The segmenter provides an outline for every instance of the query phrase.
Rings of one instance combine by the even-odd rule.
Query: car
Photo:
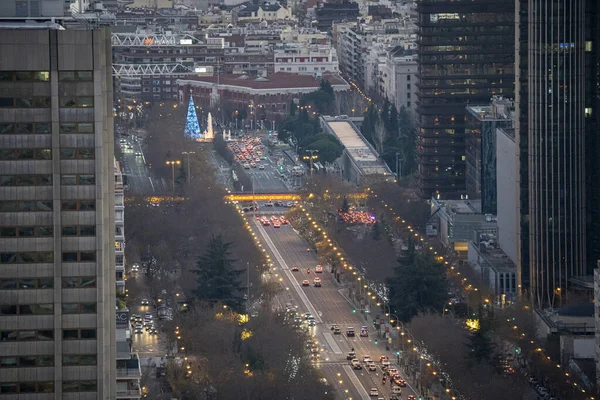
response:
[[[389,362],[389,357],[385,355],[381,355],[379,359],[380,363],[384,361],[384,360],[388,360]]]
[[[293,265],[291,270],[294,272],[295,272],[299,271],[299,267],[297,265]]]
[[[270,224],[269,220],[267,219],[263,219],[261,222],[263,226],[269,226]]]
[[[142,334],[143,332],[143,326],[141,324],[137,324],[135,327],[135,334]]]
[[[140,157],[142,156],[142,153],[138,151],[138,152],[135,153],[135,156]]]
[[[312,314],[310,312],[306,312],[304,315],[304,319],[306,320],[312,317]]]
[[[353,351],[352,351],[347,354],[347,360],[351,360],[355,359],[356,355],[357,354]]]
[[[280,217],[280,223],[283,225],[287,225],[288,223],[287,219],[283,217]]]
[[[372,361],[372,360],[370,356],[369,355],[365,355],[364,357],[363,355],[363,361],[365,364],[373,362]]]
[[[360,362],[356,359],[353,359],[351,362],[353,369],[358,370],[362,370],[362,366]]]
[[[158,334],[158,330],[157,329],[153,327],[148,333],[151,335],[156,335]]]
[[[316,321],[314,319],[310,319],[309,321],[308,319],[307,325],[311,327],[316,326]]]
[[[403,379],[399,378],[394,380],[397,385],[401,387],[405,387],[407,386],[407,382]]]
[[[146,319],[148,319],[152,320],[153,318],[152,314],[150,312],[146,312],[144,315],[145,320]]]
[[[379,392],[377,388],[371,388],[369,394],[372,397],[377,397],[379,396]]]
[[[265,201],[265,206],[271,207],[275,206],[274,205],[273,201],[269,200],[266,203]]]
[[[302,282],[302,286],[310,286],[310,284],[309,280],[303,280]]]
[[[281,226],[282,225],[278,222],[277,221],[273,222],[273,227],[276,228],[280,228]]]
[[[259,170],[264,170],[265,168],[263,164],[259,164],[258,167]]]
[[[141,304],[142,306],[146,306],[149,305],[149,300],[145,298],[141,300]]]
[[[398,374],[398,370],[395,368],[389,368],[386,372],[386,374],[393,378]]]
[[[256,168],[257,164],[255,162],[251,162],[250,165],[252,168]]]
[[[341,334],[341,329],[339,327],[335,327],[337,328],[334,328],[333,333],[334,334],[338,335]]]
[[[134,272],[138,272],[140,267],[139,268],[139,264],[135,263],[132,266],[131,270]]]
[[[145,326],[146,331],[148,331],[148,332],[154,329],[155,329],[155,328],[154,324],[149,324]]]
[[[362,326],[361,328],[360,337],[367,337],[369,336],[368,327],[366,326]]]
[[[387,369],[390,365],[390,361],[388,360],[384,360],[381,362],[382,368]]]
[[[243,166],[244,169],[250,169],[250,164],[246,163],[244,163]]]
[[[319,278],[314,278],[313,285],[314,283],[314,287],[321,287],[321,279]]]
[[[372,362],[368,364],[367,363],[368,370],[371,371],[376,371],[377,369],[376,364]]]
[[[291,201],[290,201],[286,203],[285,206],[285,207],[290,208],[294,206],[294,203]]]
[[[397,386],[392,386],[391,391],[391,393],[396,394],[402,394],[402,390],[401,387]]]
[[[317,265],[315,268],[315,272],[318,273],[322,273],[323,271],[323,267],[321,265]]]
[[[354,337],[355,335],[355,333],[354,328],[350,327],[348,327],[346,331],[347,338],[348,337]]]
[[[283,202],[281,201],[276,201],[275,200],[274,205],[278,207],[282,207],[283,206]]]
[[[407,400],[417,400],[416,396],[412,395],[409,395],[407,398]]]
[[[302,318],[298,315],[294,316],[294,322],[296,323],[300,323],[302,322]]]

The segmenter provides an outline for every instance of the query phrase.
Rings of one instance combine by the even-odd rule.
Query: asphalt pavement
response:
[[[122,172],[127,175],[127,188],[126,195],[132,194],[137,195],[150,195],[164,193],[164,181],[152,177],[145,159],[142,145],[143,141],[143,136],[136,142],[131,135],[127,138],[119,138],[117,143],[121,148],[122,155],[121,164]],[[120,139],[125,139],[128,143],[121,143]]]
[[[321,368],[330,386],[334,388],[340,399],[358,399],[367,400],[372,398],[369,394],[370,388],[378,388],[380,397],[390,398],[391,388],[389,381],[386,385],[381,384],[383,373],[378,364],[380,355],[388,355],[391,361],[396,361],[396,356],[385,349],[385,341],[380,338],[378,344],[374,343],[376,335],[371,324],[369,337],[359,337],[360,327],[368,324],[360,313],[353,313],[353,306],[344,295],[344,291],[334,279],[332,274],[326,271],[317,275],[314,270],[318,259],[313,251],[307,252],[307,245],[290,225],[282,225],[280,229],[269,226],[264,227],[254,219],[252,225],[270,254],[276,267],[275,272],[283,279],[282,283],[286,288],[282,302],[291,303],[298,306],[297,310],[300,314],[311,312],[315,317],[317,325],[309,330],[317,339],[322,350],[321,360],[316,367]],[[370,356],[378,366],[376,371],[371,372],[364,368],[360,370],[353,370],[345,355],[355,348],[357,358],[362,362],[364,356]],[[407,399],[407,395],[417,395],[411,387],[404,387],[400,398]],[[342,331],[342,335],[333,335],[329,327],[336,323]],[[347,327],[353,327],[356,332],[356,337],[346,337],[345,332]],[[316,275],[322,279],[322,287],[314,287],[312,283]],[[305,278],[312,284],[307,287],[301,286]],[[299,267],[299,271],[295,272],[290,271],[295,264]],[[309,267],[311,272],[307,273]]]

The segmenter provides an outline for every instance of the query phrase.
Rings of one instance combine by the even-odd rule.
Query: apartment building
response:
[[[104,28],[65,28],[50,20],[36,26],[34,21],[24,22],[14,19],[0,20],[0,181],[0,392],[13,398],[42,400],[49,399],[114,399],[116,390],[115,303],[115,220],[113,117],[110,31]]]
[[[337,73],[339,68],[338,60],[336,51],[330,44],[314,45],[305,45],[298,43],[290,43],[288,44],[281,44],[276,47],[274,51],[274,71],[279,72],[297,73],[304,75],[312,75],[319,78],[325,72],[330,72]]]

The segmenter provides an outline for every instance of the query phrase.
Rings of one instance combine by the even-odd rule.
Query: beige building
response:
[[[50,22],[26,29],[16,20],[0,21],[0,207],[0,391],[3,397],[15,399],[58,400],[114,399],[116,391],[115,302],[115,223],[113,105],[111,66],[111,39],[109,30],[64,28]]]

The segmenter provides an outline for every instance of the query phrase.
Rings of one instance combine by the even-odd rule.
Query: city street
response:
[[[353,307],[343,294],[343,290],[328,271],[318,274],[313,271],[318,260],[313,251],[307,253],[307,245],[293,229],[290,225],[282,225],[280,229],[269,226],[264,227],[254,219],[251,225],[269,252],[276,267],[276,272],[283,278],[282,285],[290,290],[284,291],[285,303],[291,303],[298,306],[297,311],[301,314],[309,312],[315,315],[316,327],[310,328],[323,350],[318,367],[322,369],[329,383],[336,391],[341,399],[370,399],[370,388],[378,388],[379,397],[390,398],[391,390],[389,379],[387,385],[382,385],[383,374],[378,362],[381,355],[389,356],[392,366],[396,365],[396,355],[385,350],[385,341],[380,337],[378,345],[374,342],[377,335],[372,326],[368,325],[360,312],[353,313]],[[378,364],[377,371],[370,372],[365,368],[354,371],[346,357],[353,347],[356,352],[356,357],[362,362],[364,356],[369,356]],[[408,395],[417,395],[410,387],[404,387],[399,398],[406,399]],[[359,337],[361,326],[368,326],[370,333],[369,337]],[[342,335],[333,335],[330,326],[336,323],[342,331]],[[357,335],[353,338],[347,338],[345,332],[348,327],[353,327]],[[322,279],[322,287],[314,287],[312,283],[316,275]],[[305,278],[312,284],[307,287],[301,286]],[[294,272],[290,269],[295,265],[299,267],[299,271]],[[311,274],[307,273],[307,268],[311,268]]]
[[[129,136],[126,144],[120,143],[122,155],[122,171],[127,177],[127,184],[129,188],[127,192],[137,195],[147,195],[158,194],[164,192],[164,183],[160,180],[153,178],[149,172],[149,167],[146,162],[141,144],[141,141],[135,141]],[[128,146],[132,146],[131,150]]]

